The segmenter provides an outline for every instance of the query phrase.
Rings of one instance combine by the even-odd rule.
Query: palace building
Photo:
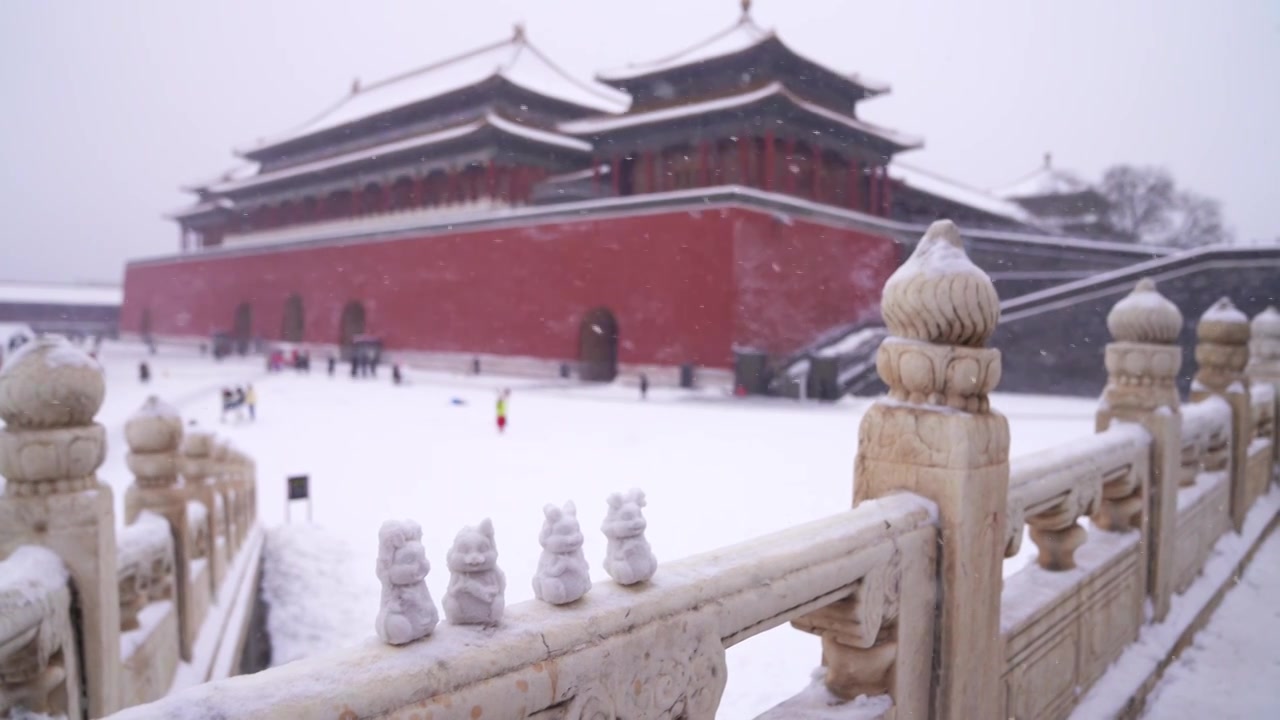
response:
[[[240,166],[209,181],[188,186],[196,201],[171,216],[180,226],[180,253],[129,263],[121,329],[135,334],[192,338],[223,331],[236,337],[344,347],[357,335],[376,335],[389,351],[446,357],[497,356],[572,365],[583,378],[611,379],[621,367],[731,366],[735,349],[751,348],[774,357],[793,354],[837,329],[876,318],[879,290],[924,222],[946,215],[967,228],[1002,232],[1012,271],[1046,261],[1046,235],[1059,230],[1018,201],[978,191],[895,161],[896,155],[922,146],[920,138],[861,119],[859,107],[890,90],[884,83],[815,63],[757,24],[746,2],[738,21],[700,43],[665,57],[581,79],[564,71],[519,28],[504,40],[377,82],[353,85],[339,101],[297,128],[237,149]],[[1100,246],[1097,253],[1077,246],[1079,272],[1133,262],[1138,252]]]

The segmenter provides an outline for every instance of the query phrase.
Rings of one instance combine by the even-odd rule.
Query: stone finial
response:
[[[591,589],[590,570],[583,551],[584,538],[577,518],[575,505],[571,500],[562,507],[549,504],[544,507],[544,522],[539,538],[543,550],[532,582],[535,598],[556,605],[568,604],[584,596]]]
[[[1251,338],[1266,339],[1274,341],[1280,341],[1280,311],[1274,306],[1269,306],[1254,317],[1250,323],[1251,333]]]
[[[1199,366],[1195,378],[1197,387],[1213,393],[1230,392],[1233,385],[1241,380],[1249,357],[1250,323],[1245,314],[1237,309],[1227,297],[1223,297],[1213,305],[1201,316],[1197,328],[1196,360]]]
[[[882,298],[882,315],[891,334],[901,338],[943,345],[983,348],[994,331],[999,317],[999,299],[990,278],[967,258],[957,225],[948,220],[938,220],[931,225],[908,260],[893,273],[886,283]]]
[[[1222,297],[1201,315],[1197,328],[1197,337],[1199,341],[1225,345],[1241,345],[1248,342],[1250,335],[1250,324],[1246,315],[1235,307],[1229,297]]]
[[[386,521],[379,530],[379,551],[376,566],[376,573],[382,587],[380,609],[375,622],[375,629],[379,637],[388,644],[403,645],[431,634],[438,622],[438,614],[425,581],[430,568],[421,540],[423,531],[417,521]]]
[[[183,435],[182,419],[177,410],[153,395],[148,397],[142,406],[130,417],[125,426],[125,437],[131,451],[135,453],[176,453],[180,445]]]
[[[644,492],[638,489],[633,489],[624,494],[615,493],[609,496],[607,514],[601,529],[608,539],[606,557],[604,563],[605,571],[620,585],[634,585],[651,579],[657,569],[657,561],[645,536],[647,523],[642,510],[646,503]]]
[[[1138,282],[1133,291],[1114,306],[1107,317],[1107,327],[1115,341],[1160,344],[1176,344],[1183,322],[1183,317],[1177,306],[1160,294],[1154,281],[1149,278],[1143,278]]]
[[[914,405],[945,407],[972,413],[989,412],[988,394],[998,383],[1001,373],[1000,352],[984,347],[997,326],[1000,301],[988,276],[968,259],[955,224],[943,219],[932,224],[910,258],[887,281],[882,297],[882,313],[891,336],[882,343],[876,355],[877,372],[888,386],[890,399]]]
[[[453,624],[495,625],[501,621],[505,605],[505,575],[497,565],[497,552],[492,522],[487,518],[475,527],[464,527],[457,535],[447,555],[447,562],[451,575],[443,605],[446,619]]]
[[[45,335],[24,345],[11,356],[0,371],[0,416],[12,429],[40,429],[89,425],[102,404],[105,393],[105,383],[102,368],[95,360],[61,336]]]

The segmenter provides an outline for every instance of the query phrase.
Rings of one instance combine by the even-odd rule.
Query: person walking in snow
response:
[[[641,373],[639,380],[639,386],[641,399],[643,400],[647,399],[647,394],[649,387],[649,381],[647,374]]]
[[[249,415],[249,418],[251,422],[256,420],[256,394],[253,385],[248,384],[245,393],[245,403],[247,407]]]
[[[144,384],[148,383],[151,375],[149,366],[147,362],[144,361],[139,364],[139,379]]]
[[[337,361],[335,356],[331,355],[328,358],[328,363],[327,367],[329,376],[332,377],[335,375]]]
[[[496,422],[499,433],[503,433],[507,424],[508,401],[510,394],[510,389],[503,389],[499,394],[496,406]]]

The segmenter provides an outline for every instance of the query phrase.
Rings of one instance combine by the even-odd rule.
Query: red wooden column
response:
[[[893,181],[889,174],[886,166],[884,172],[884,184],[882,192],[883,198],[883,217],[889,217],[892,215]]]
[[[740,175],[739,180],[741,185],[751,187],[752,180],[750,176],[750,159],[749,152],[754,149],[754,142],[751,136],[745,134],[739,136],[737,141],[738,153],[738,159],[740,167]]]
[[[392,195],[393,191],[393,184],[380,184],[381,191],[380,196],[380,210],[384,212],[388,211],[393,208],[394,200]]]
[[[703,140],[699,143],[698,166],[698,187],[706,187],[710,185],[709,148],[708,141]]]
[[[822,183],[824,176],[825,151],[815,148],[813,152],[812,165],[812,198],[820,203],[823,200]]]
[[[880,194],[879,171],[879,166],[875,165],[870,168],[869,212],[874,215],[879,215],[880,211]]]
[[[497,183],[495,161],[491,158],[486,162],[485,175],[485,192],[487,197],[492,201],[496,196],[496,187]]]
[[[412,205],[416,207],[424,206],[426,201],[425,194],[425,177],[421,175],[415,178],[413,188],[413,200]]]
[[[791,172],[791,165],[795,165],[796,161],[796,140],[787,140],[787,157],[782,159],[787,162],[782,168],[782,176],[783,188],[786,188],[787,195],[795,195],[796,191],[796,174]]]
[[[776,160],[775,155],[775,145],[773,131],[771,130],[765,132],[764,165],[764,171],[763,186],[765,190],[773,190],[774,169]]]
[[[655,160],[653,151],[646,151],[644,154],[644,161],[647,184],[647,192],[652,193],[657,191],[657,175],[655,171]]]
[[[616,198],[621,195],[621,175],[623,162],[621,156],[615,154],[612,158],[610,171],[613,194]]]
[[[850,180],[851,186],[849,196],[850,198],[851,208],[860,211],[865,209],[865,199],[863,190],[864,168],[862,162],[855,158],[850,160]]]

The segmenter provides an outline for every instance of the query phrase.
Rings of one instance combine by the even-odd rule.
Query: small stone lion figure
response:
[[[379,637],[388,644],[403,645],[431,634],[438,622],[438,613],[425,581],[430,568],[421,540],[422,532],[421,526],[412,520],[396,521],[384,522],[379,531],[379,553],[376,565],[376,573],[382,585],[381,606],[375,622],[375,629]]]
[[[451,572],[450,582],[443,604],[446,619],[453,624],[495,625],[500,622],[504,611],[505,576],[497,566],[497,553],[492,522],[487,517],[476,527],[464,527],[457,535],[447,557],[447,565]]]
[[[549,504],[544,507],[544,523],[538,538],[543,549],[532,583],[535,597],[550,604],[560,605],[573,602],[584,596],[591,588],[589,567],[582,549],[584,540],[577,517],[575,504],[571,500],[561,508]]]
[[[604,566],[609,575],[621,585],[631,585],[647,581],[655,574],[657,561],[644,535],[647,525],[641,509],[646,505],[643,490],[633,489],[624,494],[613,493],[608,499],[608,512],[601,529],[608,539],[606,556]]]

